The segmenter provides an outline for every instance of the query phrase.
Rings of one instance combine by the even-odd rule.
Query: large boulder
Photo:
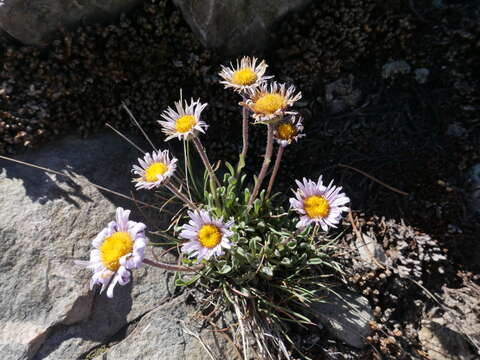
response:
[[[138,347],[130,356],[121,344],[130,333],[134,336],[137,325],[144,331],[143,325],[147,323],[162,324],[173,330],[164,332],[162,337],[148,338],[153,341],[148,359],[162,358],[166,348],[172,350],[168,360],[207,358],[201,343],[186,334],[178,322],[186,321],[188,313],[182,301],[174,296],[173,273],[145,266],[134,271],[132,280],[127,286],[116,286],[113,300],[98,292],[98,288],[90,292],[88,287],[90,272],[74,264],[74,260],[88,260],[91,239],[114,217],[115,209],[119,205],[135,210],[135,205],[131,202],[102,191],[86,182],[91,182],[128,195],[132,189],[130,169],[139,153],[116,135],[100,135],[90,139],[67,138],[38,151],[23,155],[17,159],[73,175],[74,180],[67,180],[57,175],[46,175],[42,171],[0,160],[0,353],[3,359],[77,359],[117,343],[108,358],[137,359]],[[165,227],[168,218],[146,212],[147,221],[142,216],[145,210],[132,213],[132,219],[146,222],[150,229],[156,230],[155,225]],[[144,201],[152,200],[151,193],[144,191]],[[176,348],[189,349],[189,354],[177,353]],[[112,355],[123,349],[119,358]],[[146,255],[150,257],[152,249],[147,249]],[[186,338],[191,344],[185,348]],[[220,344],[225,340],[220,339],[214,344]]]
[[[108,18],[116,15],[123,11],[127,11],[142,0],[84,0],[80,1],[76,0],[0,0],[0,28],[18,40],[26,44],[33,45],[44,45],[55,31],[59,30],[62,27],[72,26],[81,21],[99,20]]]
[[[300,9],[312,1],[309,0],[201,0],[174,0],[175,4],[180,8],[186,20],[192,29],[198,36],[201,42],[208,48],[215,48],[231,54],[249,53],[253,50],[260,50],[265,48],[270,34],[274,26],[288,13]]]

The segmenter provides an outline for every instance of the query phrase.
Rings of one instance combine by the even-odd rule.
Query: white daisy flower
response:
[[[251,97],[243,105],[248,107],[253,112],[253,116],[256,122],[271,122],[287,114],[295,114],[292,112],[285,111],[297,101],[302,98],[301,92],[294,94],[296,90],[294,86],[292,85],[286,89],[286,84],[280,84],[274,81],[269,84],[263,83],[254,90],[250,92]]]
[[[273,78],[273,76],[266,76],[264,75],[268,66],[264,60],[257,64],[258,59],[254,57],[252,58],[246,56],[241,59],[240,63],[237,58],[237,62],[236,67],[232,64],[228,67],[222,65],[222,69],[219,75],[225,80],[219,83],[224,84],[225,88],[233,88],[234,91],[245,93],[254,89],[268,79]]]
[[[276,140],[280,146],[285,147],[295,141],[295,142],[306,135],[301,132],[303,131],[302,116],[297,119],[297,115],[292,115],[280,121],[275,125],[274,132],[274,136]]]
[[[217,219],[213,219],[206,210],[200,210],[195,212],[189,211],[188,213],[190,220],[188,224],[184,224],[179,237],[190,240],[184,244],[180,250],[184,253],[188,253],[190,257],[196,256],[200,262],[204,258],[209,260],[212,255],[216,256],[220,256],[224,254],[222,248],[230,249],[231,244],[228,238],[234,234],[230,229],[234,222],[231,220],[225,223],[223,222],[223,218]]]
[[[86,267],[92,269],[93,275],[89,285],[92,290],[95,284],[101,284],[101,291],[102,293],[108,285],[107,296],[113,298],[113,290],[116,284],[125,285],[130,281],[131,269],[140,267],[143,261],[145,248],[147,240],[144,231],[146,227],[143,223],[129,221],[130,210],[125,210],[119,207],[116,211],[116,221],[109,222],[108,226],[101,231],[92,242],[93,249],[90,254],[90,259]]]
[[[351,200],[341,191],[342,187],[333,186],[333,180],[329,185],[325,187],[322,181],[321,175],[317,183],[311,180],[303,179],[303,183],[297,180],[296,181],[298,188],[295,194],[296,198],[290,198],[290,202],[291,208],[301,215],[300,220],[297,224],[297,228],[303,228],[314,222],[319,224],[324,231],[328,231],[329,227],[335,228],[337,224],[341,221],[342,213],[349,210],[345,205]]]
[[[207,105],[207,103],[203,104],[198,100],[194,101],[192,98],[189,105],[186,100],[182,105],[182,100],[175,102],[176,111],[169,106],[165,112],[163,112],[162,117],[166,121],[158,121],[163,128],[162,130],[167,136],[166,141],[176,137],[180,139],[187,139],[192,136],[196,136],[198,132],[204,133],[208,126],[204,121],[200,120],[201,113]]]
[[[139,166],[135,164],[133,167],[132,172],[140,177],[134,179],[136,189],[151,189],[159,186],[167,181],[173,174],[176,169],[178,159],[174,158],[170,158],[169,150],[164,150],[150,153],[146,153],[143,159],[138,158]]]

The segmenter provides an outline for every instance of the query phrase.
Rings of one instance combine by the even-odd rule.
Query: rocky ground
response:
[[[317,335],[311,328],[303,339],[312,356],[326,359],[387,358],[473,359],[478,356],[480,311],[478,306],[480,275],[478,231],[480,214],[480,121],[478,117],[480,106],[478,52],[480,37],[480,7],[476,1],[448,1],[387,2],[383,5],[373,0],[316,2],[299,14],[289,16],[270,37],[271,49],[263,54],[279,80],[295,83],[305,94],[298,110],[305,116],[307,137],[297,146],[288,147],[280,175],[280,185],[286,189],[295,178],[323,173],[342,182],[353,201],[353,221],[357,229],[344,238],[345,281],[367,298],[374,320],[370,320],[366,349],[356,349],[335,339],[324,330]],[[209,102],[207,113],[212,133],[222,133],[222,139],[239,139],[227,142],[205,137],[209,151],[216,159],[233,158],[240,146],[237,99],[218,86],[216,74],[220,64],[229,60],[215,52],[204,50],[173,5],[167,1],[151,1],[114,23],[84,26],[72,32],[66,31],[49,46],[43,49],[21,46],[13,41],[1,49],[0,94],[0,151],[11,155],[71,133],[89,136],[103,129],[106,121],[121,129],[131,128],[127,116],[120,108],[121,101],[126,101],[150,134],[161,136],[154,121],[165,107],[178,98],[178,89]],[[251,145],[260,155],[265,139],[257,128]],[[252,170],[261,160],[260,156],[249,159]]]

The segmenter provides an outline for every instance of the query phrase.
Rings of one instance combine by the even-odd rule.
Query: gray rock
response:
[[[396,60],[398,61],[393,61],[385,64],[382,68],[382,77],[386,79],[391,78],[399,74],[409,74],[411,71],[411,67],[406,61],[402,60]]]
[[[480,357],[480,287],[471,280],[464,278],[464,287],[450,289],[445,286],[442,289],[442,300],[446,306],[443,310],[441,317],[443,324],[463,335],[463,339],[468,341],[476,352],[476,358]]]
[[[424,68],[420,68],[415,70],[415,79],[419,84],[423,84],[427,82],[430,72],[428,69]]]
[[[467,342],[461,334],[449,327],[445,325],[445,321],[441,317],[430,321],[424,321],[418,335],[420,342],[425,350],[428,354],[429,359],[434,360],[472,360],[477,358],[470,350]]]
[[[452,122],[448,127],[446,133],[446,135],[459,138],[461,139],[465,139],[469,134],[468,135],[468,130],[459,122]]]
[[[2,0],[0,3],[0,28],[18,40],[26,44],[35,45],[44,45],[50,38],[53,33],[64,26],[72,26],[80,22],[97,20],[109,18],[118,14],[123,11],[127,11],[140,2],[140,0],[80,0],[37,0],[33,1],[23,0]]]
[[[331,83],[326,85],[325,90],[325,97],[327,104],[330,113],[335,114],[342,112],[357,105],[361,99],[362,93],[360,89],[354,88],[354,77],[351,73],[348,77],[342,78]]]
[[[144,314],[169,300],[173,291],[172,276],[158,269],[144,268],[134,272],[132,284],[115,288],[115,299],[109,299],[88,290],[90,272],[72,264],[75,259],[88,259],[91,239],[112,219],[117,205],[133,208],[132,203],[123,201],[90,185],[85,184],[86,179],[117,191],[128,194],[131,188],[129,167],[139,153],[115,135],[102,135],[88,140],[69,138],[49,146],[39,151],[24,155],[20,159],[68,173],[77,179],[72,181],[20,165],[13,165],[4,161],[0,162],[0,269],[0,351],[3,359],[73,359],[107,341],[130,323]],[[143,220],[138,213],[133,218]],[[166,221],[160,217],[159,223]]]
[[[348,290],[340,289],[335,289],[336,294],[332,292],[325,296],[325,302],[319,302],[312,304],[312,308],[317,318],[334,337],[350,346],[361,349],[365,346],[365,338],[372,333],[369,322],[374,320],[371,308],[366,298],[357,293]]]
[[[386,254],[383,248],[377,241],[375,237],[372,237],[365,234],[360,234],[362,235],[355,238],[354,247],[358,252],[360,258],[354,258],[354,265],[356,269],[361,269],[363,270],[368,269],[375,270],[384,267],[387,262],[389,266],[391,262],[387,258]]]
[[[198,317],[198,308],[185,305],[183,297],[158,308],[142,318],[134,330],[125,340],[111,347],[104,353],[95,357],[95,360],[140,360],[144,359],[155,360],[175,360],[179,359],[198,360],[209,359],[207,352],[211,353],[215,359],[237,359],[236,351],[220,334],[208,328],[200,328],[201,321]]]
[[[205,46],[211,48],[216,48],[231,54],[249,53],[253,50],[259,50],[266,48],[269,35],[274,27],[287,13],[298,10],[310,3],[313,0],[237,0],[233,1],[215,0],[174,0],[175,4],[180,8],[187,22]]]

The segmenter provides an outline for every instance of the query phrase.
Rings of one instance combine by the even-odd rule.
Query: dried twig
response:
[[[392,191],[397,193],[401,195],[408,196],[409,194],[383,182],[371,175],[367,174],[367,173],[352,166],[339,163],[338,166],[345,168],[347,168],[355,171],[367,177],[373,181],[376,182]]]

